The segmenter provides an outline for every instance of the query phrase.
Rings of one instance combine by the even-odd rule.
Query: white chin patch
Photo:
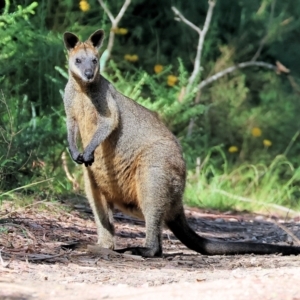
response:
[[[90,83],[91,82],[94,80],[94,77],[90,79],[86,79],[85,81]]]
[[[92,78],[88,79],[87,77],[80,75],[80,77],[84,83],[85,82],[89,83],[92,82],[94,79],[94,75]]]

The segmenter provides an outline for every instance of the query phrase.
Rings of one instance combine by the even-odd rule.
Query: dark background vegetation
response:
[[[189,172],[189,181],[187,198],[194,199],[192,195],[202,192],[196,187],[200,182],[203,187],[213,184],[216,177],[217,188],[244,196],[243,191],[250,185],[252,193],[245,195],[251,197],[268,185],[267,195],[279,186],[288,193],[279,197],[284,205],[298,207],[299,163],[300,142],[298,137],[300,122],[300,66],[298,62],[300,50],[300,1],[252,0],[235,0],[217,1],[211,24],[204,43],[201,77],[198,82],[237,63],[251,60],[260,48],[257,60],[276,65],[277,60],[289,69],[290,73],[277,74],[273,71],[257,67],[250,67],[236,71],[214,82],[203,89],[196,102],[180,103],[178,95],[192,72],[198,39],[197,33],[183,23],[175,20],[171,6],[177,7],[187,19],[202,29],[208,8],[207,0],[175,0],[157,1],[133,0],[118,26],[129,30],[126,35],[116,35],[111,57],[104,75],[115,84],[119,90],[152,109],[154,108],[182,143]],[[72,190],[72,186],[62,168],[61,154],[67,150],[65,116],[62,100],[63,89],[66,83],[66,53],[63,46],[62,35],[65,31],[73,31],[84,40],[96,29],[103,28],[108,36],[112,25],[97,0],[88,0],[89,10],[83,12],[79,7],[79,1],[63,0],[21,1],[0,1],[0,134],[0,193],[29,185],[37,181],[55,178],[23,190],[43,195],[64,194]],[[123,0],[106,1],[109,8],[115,16],[123,4]],[[174,75],[179,79],[175,86],[167,86],[167,75]],[[81,171],[68,159],[68,165],[75,178]],[[127,54],[139,56],[137,62],[129,62],[123,58]],[[164,72],[156,75],[153,69],[156,64],[164,65]],[[260,128],[261,134],[255,137],[252,133],[253,128]],[[194,124],[192,132],[187,133],[192,118]],[[194,203],[204,205],[202,199],[197,198]],[[237,191],[238,182],[243,182],[241,189]],[[264,145],[264,140],[271,142],[271,146]],[[236,147],[236,151],[228,151],[232,146]],[[275,185],[268,186],[273,179]]]

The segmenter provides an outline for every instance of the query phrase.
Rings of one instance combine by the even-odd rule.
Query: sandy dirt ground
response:
[[[300,300],[300,256],[288,256],[270,255],[204,256],[189,250],[176,239],[169,230],[165,230],[163,237],[164,254],[162,258],[152,258],[146,259],[128,254],[120,254],[94,246],[96,241],[96,229],[90,209],[86,203],[66,203],[61,205],[45,202],[41,204],[18,210],[12,208],[10,203],[2,203],[0,217],[0,299],[140,299],[283,299]],[[187,208],[186,213],[190,225],[200,234],[215,239],[248,241],[286,244],[297,243],[297,237],[300,238],[300,223],[297,217],[286,219],[269,216],[229,212],[223,213]],[[116,243],[119,248],[143,244],[145,233],[144,222],[130,218],[116,211],[115,215],[116,233]]]

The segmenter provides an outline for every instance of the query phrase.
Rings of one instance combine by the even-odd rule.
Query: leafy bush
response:
[[[189,171],[188,187],[186,197],[191,204],[208,205],[218,199],[218,206],[236,205],[227,194],[264,201],[267,194],[269,199],[287,206],[297,207],[299,134],[299,75],[300,71],[297,54],[300,48],[295,36],[299,36],[300,8],[294,2],[231,0],[217,3],[210,28],[205,40],[202,56],[202,66],[194,87],[186,95],[186,89],[193,65],[197,43],[197,34],[181,22],[175,22],[171,6],[176,6],[189,20],[197,25],[203,24],[207,13],[207,0],[191,1],[187,8],[182,1],[162,1],[154,4],[150,1],[138,0],[131,3],[115,31],[115,43],[104,74],[120,91],[157,113],[181,142]],[[59,193],[70,191],[73,185],[66,177],[60,156],[66,151],[66,138],[65,115],[62,103],[62,95],[67,75],[65,55],[61,35],[66,30],[76,32],[80,38],[86,38],[99,27],[104,28],[108,36],[111,29],[111,21],[97,1],[29,1],[6,0],[0,8],[3,12],[0,16],[0,87],[1,91],[0,114],[0,164],[1,190],[9,190],[38,181],[55,177],[55,180],[34,188],[38,192],[49,190]],[[278,75],[274,72],[256,67],[235,71],[213,82],[201,90],[194,89],[200,81],[239,62],[252,60],[256,56],[272,65],[278,60],[291,69],[291,74]],[[81,170],[67,158],[67,166],[78,182]],[[117,15],[123,0],[107,2],[112,14]],[[196,174],[195,168],[199,160],[203,162],[200,174]],[[210,192],[215,187],[227,193]],[[289,171],[283,170],[283,166],[290,166]],[[108,37],[104,43],[103,50],[107,45]]]
[[[198,167],[196,172],[189,172],[186,190],[185,194],[185,198],[188,204],[201,207],[219,209],[254,210],[264,212],[276,211],[284,215],[292,214],[294,210],[300,210],[300,204],[298,200],[300,193],[300,188],[299,184],[300,178],[300,169],[295,167],[282,155],[277,155],[269,165],[263,163],[257,164],[243,163],[237,167],[233,167],[227,159],[224,152],[219,146],[210,151],[208,155]],[[216,152],[223,161],[222,168],[212,157]]]

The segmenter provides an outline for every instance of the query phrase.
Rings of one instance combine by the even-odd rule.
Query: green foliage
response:
[[[276,156],[272,162],[268,165],[261,163],[254,164],[244,163],[237,167],[233,168],[231,163],[227,159],[223,149],[220,147],[214,147],[209,153],[196,172],[189,172],[185,196],[186,202],[191,205],[207,208],[207,207],[217,209],[255,210],[264,212],[277,211],[282,214],[287,215],[288,209],[295,210],[300,210],[300,204],[298,200],[300,193],[300,188],[299,184],[300,178],[300,169],[296,168],[282,155]],[[217,163],[219,157],[223,161],[221,169],[219,163]],[[218,158],[213,158],[214,153]]]
[[[125,73],[125,75],[118,69],[116,64],[111,60],[106,76],[110,81],[114,82],[117,89],[121,91],[127,96],[135,100],[144,106],[153,111],[157,112],[160,117],[167,125],[171,130],[175,131],[179,130],[178,135],[183,134],[181,131],[185,132],[185,126],[192,117],[199,116],[204,112],[204,106],[200,104],[196,106],[192,106],[192,97],[181,98],[180,94],[181,90],[180,86],[185,86],[187,82],[187,78],[188,74],[181,63],[178,71],[179,75],[178,80],[179,84],[175,86],[169,86],[168,87],[166,77],[172,74],[171,70],[171,66],[166,68],[160,73],[152,76],[144,71],[137,71],[133,74],[129,72]],[[178,116],[175,119],[174,116]]]
[[[0,126],[0,154],[1,152],[0,161],[0,190],[2,189],[12,181],[12,177],[16,175],[17,171],[15,167],[16,163],[17,163],[16,150],[14,146],[14,139],[16,135],[16,130],[12,114],[2,93],[0,100],[1,121]]]
[[[54,33],[48,33],[45,28],[37,28],[31,18],[37,6],[36,1],[25,7],[17,6],[15,11],[10,12],[9,8],[13,9],[13,5],[9,6],[10,2],[6,1],[4,12],[1,17],[2,30],[0,32],[1,47],[0,64],[0,75],[1,93],[0,112],[1,116],[0,123],[2,135],[0,137],[1,156],[2,174],[1,189],[10,190],[20,186],[27,185],[36,180],[45,179],[45,172],[40,168],[51,161],[51,169],[55,170],[59,154],[62,150],[65,134],[63,108],[59,106],[62,100],[58,90],[64,86],[59,74],[53,69],[53,63],[59,63],[63,61],[59,55],[61,51],[61,43]],[[62,144],[59,150],[58,144]]]
[[[175,6],[192,22],[201,28],[204,23],[208,5],[207,0],[190,1],[188,6],[181,0],[152,1],[136,0],[130,4],[118,27],[127,28],[127,34],[116,34],[114,46],[104,74],[121,92],[157,113],[179,139],[182,145],[189,172],[186,196],[188,202],[202,206],[248,208],[236,201],[236,196],[262,201],[278,203],[298,209],[299,143],[299,83],[300,67],[298,63],[299,43],[300,7],[293,1],[283,2],[268,0],[237,0],[218,1],[214,11],[212,22],[205,40],[202,58],[202,69],[196,83],[187,95],[186,89],[193,67],[198,38],[197,33],[183,23],[175,21],[171,6]],[[24,186],[26,191],[47,195],[69,191],[73,188],[62,168],[61,155],[66,149],[65,115],[62,100],[63,89],[67,79],[66,58],[61,37],[64,31],[74,31],[83,40],[101,26],[109,36],[111,22],[97,1],[87,0],[90,10],[80,11],[79,1],[55,1],[7,0],[0,8],[0,91],[0,196]],[[271,71],[258,68],[248,68],[231,73],[214,82],[199,92],[196,87],[201,81],[239,62],[248,61],[254,58],[274,64],[278,60],[292,70],[290,75],[278,75]],[[124,0],[106,2],[115,17]],[[67,166],[78,181],[81,170],[67,158]],[[203,161],[200,174],[195,175],[196,159]],[[252,128],[259,128],[261,136],[253,136]],[[162,71],[154,71],[155,65],[161,65]],[[126,59],[126,55],[135,56],[133,61]],[[30,185],[45,180],[44,184]],[[107,37],[102,48],[107,47]]]

